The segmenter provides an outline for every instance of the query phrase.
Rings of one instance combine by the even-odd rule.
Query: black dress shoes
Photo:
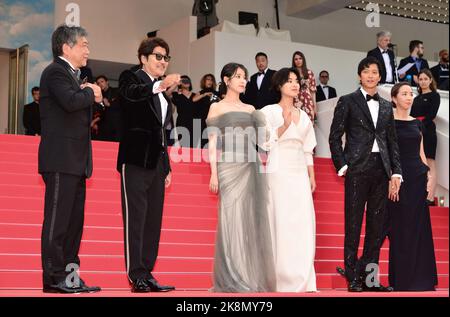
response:
[[[364,282],[363,287],[363,291],[366,292],[393,292],[394,290],[392,287],[388,286],[386,287],[380,284],[379,286],[368,287]]]
[[[363,292],[363,289],[362,282],[358,280],[354,280],[350,282],[349,281],[348,288],[348,292]]]
[[[147,282],[145,279],[139,279],[132,283],[132,287],[131,292],[136,293],[147,293],[152,291]]]
[[[170,291],[175,290],[175,287],[173,286],[167,286],[161,285],[153,278],[149,278],[151,279],[147,279],[146,281],[152,292],[166,292]]]
[[[65,281],[60,282],[56,284],[52,284],[50,285],[44,284],[43,288],[43,292],[46,293],[55,293],[68,294],[87,293],[91,293],[100,291],[102,289],[99,287],[90,287],[86,285],[84,281],[80,278],[80,283],[78,286],[72,285],[73,286],[68,286]]]
[[[97,286],[87,286],[84,280],[80,279],[80,284],[79,289],[81,289],[81,292],[87,292],[92,293],[101,291],[101,288]]]

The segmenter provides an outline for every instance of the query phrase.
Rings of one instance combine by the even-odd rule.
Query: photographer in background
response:
[[[206,120],[211,104],[220,100],[218,92],[216,91],[217,85],[215,77],[213,74],[207,74],[202,77],[200,84],[201,90],[197,95],[193,97],[194,105],[194,119],[198,119],[196,120],[194,121],[193,130],[194,131],[192,148],[198,147],[199,138],[201,142],[201,149],[208,143],[208,137],[202,138],[203,131],[206,129]],[[202,134],[198,135],[194,135],[198,133],[198,129],[196,129],[196,125],[195,121],[201,121],[200,122],[201,132]]]

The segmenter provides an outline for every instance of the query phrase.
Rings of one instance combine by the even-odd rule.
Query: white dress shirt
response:
[[[263,74],[258,73],[257,76],[257,84],[258,90],[260,90],[262,83],[263,80],[267,71],[267,67],[263,72],[265,73]]]
[[[161,107],[161,111],[162,117],[161,119],[162,121],[163,126],[167,115],[168,107],[168,103],[164,96],[162,92],[166,91],[165,90],[160,88],[161,82],[162,81],[157,81],[153,86],[153,93],[158,95],[160,101]],[[150,74],[146,72],[146,73],[153,82],[155,80]],[[145,72],[144,68],[143,71]]]
[[[392,69],[391,65],[391,62],[387,50],[383,50],[382,48],[378,47],[379,48],[383,58],[385,66],[386,72],[386,82],[394,82]],[[385,52],[387,53],[382,53]]]
[[[320,83],[320,85],[322,89],[322,90],[324,93],[326,99],[329,99],[329,87],[324,85]]]

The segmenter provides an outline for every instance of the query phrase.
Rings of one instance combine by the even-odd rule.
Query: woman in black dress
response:
[[[189,77],[184,74],[181,78],[181,82],[178,88],[178,92],[174,92],[172,95],[172,102],[176,107],[178,116],[177,117],[176,123],[178,138],[181,147],[193,147],[193,129],[194,109],[194,105],[193,98],[197,95],[192,92],[192,85],[191,81]]]
[[[429,205],[434,205],[434,197],[437,177],[435,161],[437,142],[436,127],[434,120],[438,112],[440,104],[440,95],[436,91],[436,84],[431,72],[427,69],[424,69],[419,72],[419,85],[418,89],[419,95],[415,98],[410,115],[422,121],[423,125],[424,150],[432,178],[431,187],[427,197]]]
[[[197,96],[193,100],[195,103],[194,117],[199,120],[200,120],[200,124],[202,133],[207,127],[206,123],[206,119],[208,115],[211,104],[220,100],[218,93],[216,90],[217,86],[216,80],[214,74],[207,74],[202,77],[200,84],[201,90]],[[200,136],[199,137],[201,141],[200,143],[202,149],[208,142],[208,138],[206,134],[204,137]],[[193,140],[197,143],[193,146],[195,147],[197,146],[198,138]]]
[[[390,218],[389,282],[395,291],[433,291],[438,282],[435,256],[429,207],[426,201],[427,193],[430,183],[427,163],[423,148],[422,135],[422,122],[408,115],[410,109],[413,102],[413,93],[410,85],[406,82],[402,82],[393,86],[391,94],[393,104],[396,108],[394,113],[402,170],[403,182],[398,192],[390,187],[389,200],[387,207]]]

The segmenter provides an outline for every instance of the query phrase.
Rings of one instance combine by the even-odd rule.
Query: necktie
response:
[[[78,69],[74,70],[73,70],[76,77],[78,81],[80,81],[81,71]]]
[[[379,101],[379,95],[377,93],[373,96],[372,96],[368,94],[366,96],[366,101],[369,102],[371,100]]]

